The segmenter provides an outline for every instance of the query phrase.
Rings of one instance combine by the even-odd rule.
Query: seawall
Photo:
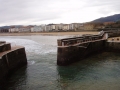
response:
[[[27,60],[26,56],[25,49],[24,47],[20,46],[11,47],[11,45],[6,43],[2,43],[0,47],[0,50],[3,50],[1,51],[0,52],[0,90],[4,90],[6,88],[4,88],[6,84],[7,77],[13,73],[15,71],[23,66],[27,64]]]
[[[89,56],[90,55],[95,54],[93,53],[98,53],[104,50],[105,48],[105,44],[106,40],[102,39],[104,40],[98,40],[90,42],[86,42],[78,45],[70,46],[62,47],[58,47],[58,51],[57,58],[58,56],[57,60],[57,64],[62,66],[67,65],[68,65],[74,62],[79,61]]]
[[[58,44],[57,59],[57,65],[64,66],[68,65],[74,62],[79,61],[93,54],[94,54],[104,51],[114,51],[119,52],[120,50],[120,43],[116,42],[109,42],[107,41],[108,37],[115,37],[120,36],[120,31],[118,30],[114,31],[109,31],[103,32],[103,31],[101,32],[97,35],[84,35],[80,37],[68,38],[58,40]]]
[[[109,41],[107,42],[106,43],[106,51],[113,52],[119,52],[120,54],[120,41]]]

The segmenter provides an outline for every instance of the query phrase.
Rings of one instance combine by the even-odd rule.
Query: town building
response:
[[[83,30],[83,24],[81,23],[71,23],[69,26],[70,30],[76,31]]]
[[[95,24],[93,23],[84,23],[84,30],[94,30]]]
[[[39,25],[41,26],[35,26],[31,28],[31,32],[43,32],[44,31],[43,26]]]
[[[12,27],[14,28],[10,28],[9,31],[11,33],[18,33],[19,32],[19,28],[18,28]]]
[[[63,31],[69,31],[70,30],[69,25],[70,24],[63,24]]]
[[[31,32],[31,26],[23,26],[19,27],[11,27],[9,30],[10,33],[14,33],[23,32]]]

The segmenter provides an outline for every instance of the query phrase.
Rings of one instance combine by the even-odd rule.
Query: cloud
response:
[[[97,0],[95,1],[94,1],[90,4],[88,6],[88,4],[85,6],[92,7],[93,7],[97,9],[97,13],[99,13],[105,15],[105,16],[117,13],[120,13],[119,10],[120,12],[119,8],[120,8],[119,2],[120,4],[120,1],[118,0]],[[90,2],[90,1],[91,0],[87,1]]]
[[[64,23],[81,22],[85,22],[90,21],[97,18],[110,15],[117,13],[120,13],[120,9],[119,11],[120,5],[119,6],[120,1],[118,0],[113,0],[115,1],[109,0],[72,0],[0,0],[0,25],[4,25],[21,24],[33,24],[50,23]]]

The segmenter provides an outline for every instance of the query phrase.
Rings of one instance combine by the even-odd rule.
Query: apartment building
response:
[[[94,30],[95,24],[93,23],[85,23],[84,26],[84,30]]]

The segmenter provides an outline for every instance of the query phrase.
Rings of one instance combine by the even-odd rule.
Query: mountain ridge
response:
[[[120,21],[120,14],[115,14],[110,16],[104,17],[103,17],[96,19],[90,22],[98,23],[109,22],[115,22]]]

